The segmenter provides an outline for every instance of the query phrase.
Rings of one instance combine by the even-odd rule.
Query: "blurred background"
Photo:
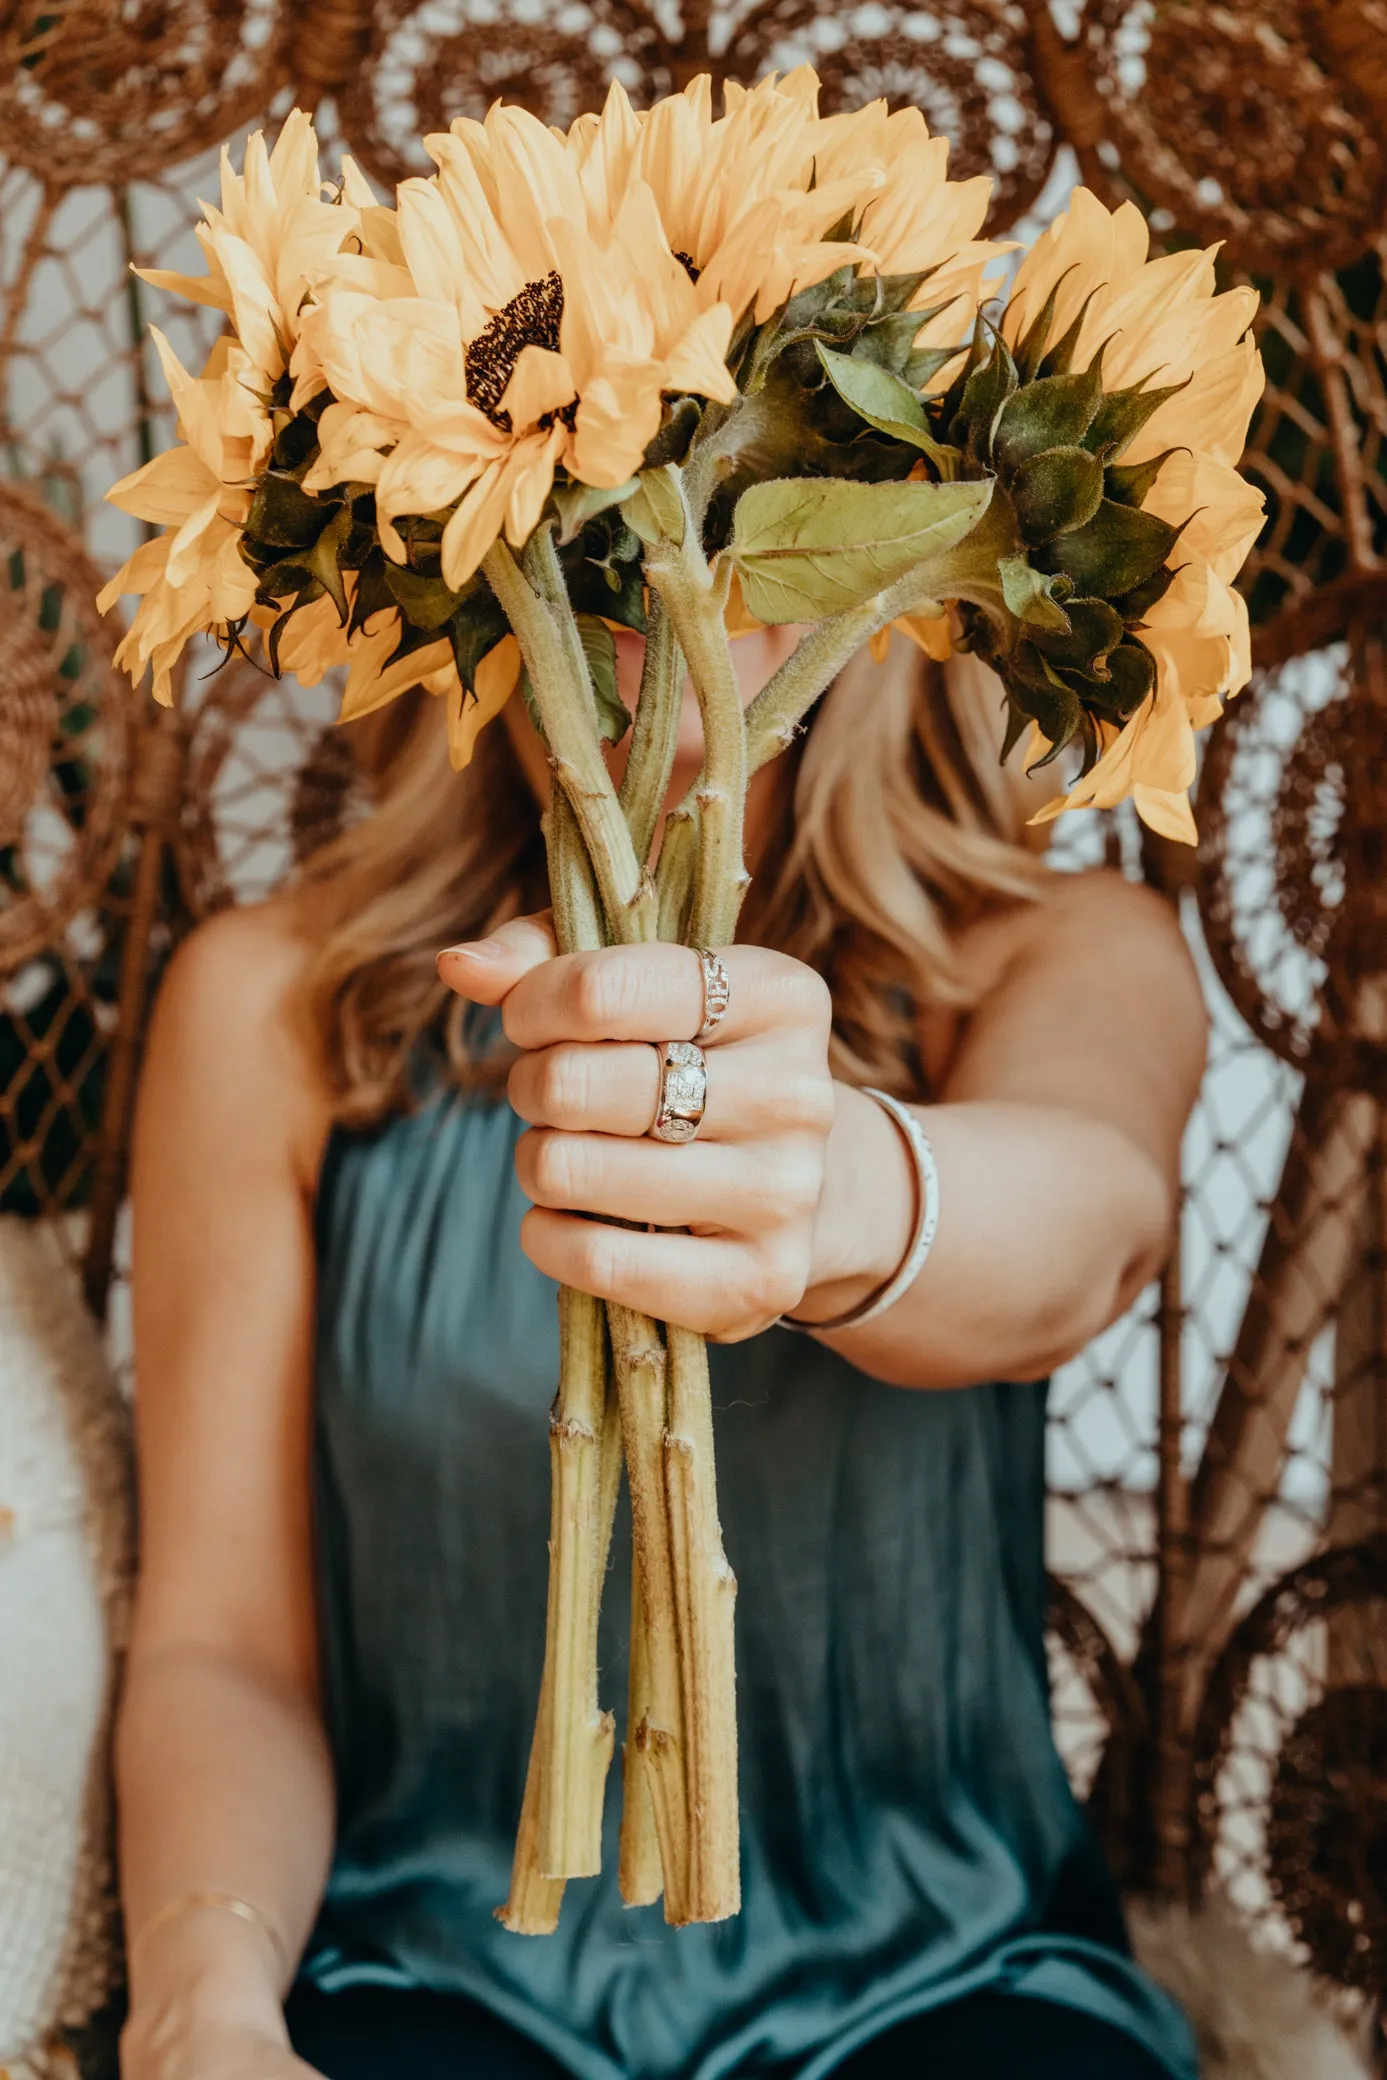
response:
[[[0,1253],[43,1237],[128,1371],[121,1211],[131,1095],[151,993],[172,945],[213,909],[262,896],[360,807],[348,737],[332,729],[333,690],[280,686],[251,663],[191,655],[172,717],[116,677],[92,594],[134,544],[136,524],[101,503],[106,487],[174,437],[168,398],[143,329],[153,316],[187,365],[200,366],[220,318],[142,287],[130,263],[202,271],[192,232],[198,198],[216,199],[218,150],[299,103],[316,109],[326,174],[347,147],[381,190],[424,166],[418,136],[503,94],[564,125],[620,77],[639,104],[705,70],[746,80],[809,58],[832,106],[913,100],[952,142],[951,172],[995,176],[991,234],[1033,237],[1079,181],[1145,211],[1156,247],[1220,241],[1225,278],[1256,283],[1268,384],[1243,467],[1267,495],[1268,523],[1245,573],[1258,673],[1209,740],[1198,791],[1199,855],[1152,840],[1128,816],[1068,818],[1053,843],[1058,870],[1105,860],[1155,883],[1179,909],[1204,974],[1214,1030],[1210,1068],[1187,1142],[1181,1240],[1164,1280],[1053,1385],[1051,1435],[1052,1663],[1065,1758],[1130,1890],[1193,1899],[1219,1887],[1259,1935],[1369,2004],[1387,1994],[1387,286],[1387,0],[939,0],[939,4],[586,0],[19,0],[0,7]],[[0,1537],[10,1474],[0,1382]]]

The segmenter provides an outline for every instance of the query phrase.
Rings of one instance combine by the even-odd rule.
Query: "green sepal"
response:
[[[1163,465],[1176,450],[1168,448],[1159,455],[1141,463],[1130,465],[1108,465],[1105,472],[1105,495],[1116,502],[1136,507],[1142,506]]]
[[[645,450],[641,467],[646,470],[684,462],[703,413],[703,403],[691,396],[681,396],[665,402],[661,426]]]
[[[1036,379],[1044,355],[1055,313],[1062,276],[1051,289],[1041,310],[1031,322],[1015,349],[1015,358],[1021,383],[1027,385]]]
[[[1022,642],[1008,661],[1006,679],[1014,700],[1049,740],[1050,748],[1028,771],[1040,770],[1062,751],[1080,728],[1082,715],[1081,703],[1076,693],[1029,642]]]
[[[348,605],[341,568],[341,554],[354,525],[350,506],[343,505],[331,510],[327,525],[322,528],[315,541],[304,548],[283,554],[261,567],[263,571],[256,595],[258,604],[269,605],[292,594],[296,606],[305,606],[325,594],[333,600],[341,626],[347,623]]]
[[[393,610],[397,604],[387,578],[388,560],[378,548],[358,570],[356,587],[347,627],[348,636],[362,632],[369,621],[381,612]]]
[[[1116,462],[1161,404],[1187,387],[1187,382],[1152,390],[1131,389],[1106,393],[1084,437],[1084,445],[1094,452],[1102,454],[1107,465]]]
[[[922,402],[902,379],[871,360],[837,353],[816,340],[815,349],[819,361],[839,397],[874,430],[925,453],[945,479],[954,477],[960,459],[957,450],[945,448],[936,440]]]
[[[1068,602],[1065,610],[1069,625],[1066,631],[1039,629],[1032,631],[1032,640],[1050,662],[1060,669],[1068,668],[1099,680],[1106,680],[1109,675],[1109,658],[1123,639],[1125,631],[1122,616],[1104,600],[1074,598]]]
[[[1008,486],[1022,538],[1032,545],[1044,544],[1071,530],[1082,528],[1096,514],[1103,496],[1103,468],[1099,459],[1080,447],[1056,447],[1031,456],[1015,471]]]
[[[1053,376],[1022,384],[1007,404],[998,427],[994,445],[997,464],[1003,470],[1015,468],[1032,455],[1049,448],[1074,446],[1082,441],[1102,401],[1101,373],[1096,362],[1086,371]]]
[[[915,359],[920,358],[933,363],[930,373],[935,372],[957,353],[957,348],[916,349],[914,341],[932,313],[907,310],[889,314],[867,324],[853,343],[852,352],[858,358],[872,362],[917,387],[915,378],[907,372]]]
[[[1006,406],[1018,387],[1018,378],[1015,363],[1004,341],[997,334],[989,357],[969,375],[965,384],[956,424],[949,429],[956,444],[964,445],[979,462],[989,466],[993,458],[993,446],[998,424]]]
[[[1129,627],[1142,624],[1151,609],[1164,597],[1176,575],[1176,568],[1164,564],[1147,580],[1114,599],[1113,603]]]
[[[1064,533],[1039,552],[1040,567],[1070,576],[1079,595],[1114,600],[1151,579],[1167,558],[1180,530],[1148,513],[1103,499],[1087,524]]]
[[[1156,667],[1150,652],[1137,640],[1129,636],[1111,654],[1108,660],[1108,682],[1102,693],[1101,704],[1112,720],[1121,723],[1129,719],[1149,695],[1155,685]]]
[[[620,741],[629,727],[631,718],[617,691],[615,639],[606,622],[595,616],[583,614],[576,618],[596,706],[600,734],[607,741],[614,744]]]
[[[1083,301],[1076,315],[1063,335],[1042,356],[1037,372],[1040,380],[1070,372],[1080,336],[1093,296],[1098,292],[1094,289]],[[1097,350],[1100,359],[1105,343]]]
[[[386,559],[384,563],[384,579],[391,595],[405,617],[412,625],[430,632],[442,629],[458,608],[460,595],[447,586],[440,576],[428,575]]]
[[[291,477],[272,471],[262,478],[256,489],[245,525],[245,533],[256,543],[275,548],[305,548],[315,540],[322,529],[330,504],[305,493]]]
[[[478,578],[466,589],[445,628],[459,677],[467,693],[475,696],[477,671],[482,661],[509,632],[509,624],[489,586]]]
[[[1034,628],[1067,631],[1070,625],[1067,614],[1058,597],[1059,588],[1068,589],[1068,580],[1037,571],[1023,554],[1000,558],[998,568],[1006,608],[1022,623]]]

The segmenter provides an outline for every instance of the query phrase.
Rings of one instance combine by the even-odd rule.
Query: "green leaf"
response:
[[[969,534],[987,509],[994,489],[990,480],[941,484],[899,482],[872,484],[840,479],[781,479],[751,486],[737,503],[728,553],[740,577],[748,611],[767,624],[814,620],[857,606],[917,566],[942,554]]]
[[[876,430],[893,439],[912,446],[928,456],[944,476],[952,478],[958,459],[957,451],[945,450],[935,439],[923,404],[900,378],[871,361],[835,352],[815,341],[817,356],[836,392],[854,412]]]
[[[1056,447],[1031,456],[1017,468],[1009,487],[1022,537],[1032,544],[1046,543],[1065,531],[1083,526],[1096,512],[1103,495],[1103,468],[1100,460],[1080,447]]]
[[[1052,447],[1073,446],[1082,440],[1102,400],[1101,376],[1096,364],[1087,371],[1044,378],[1021,386],[1005,406],[997,431],[995,449],[998,465],[1004,469],[1014,468],[1030,456]]]
[[[316,539],[335,501],[325,503],[303,492],[292,478],[271,472],[262,479],[254,495],[245,531],[254,542],[281,548],[306,547]]]
[[[1127,390],[1107,393],[1084,437],[1084,445],[1093,452],[1102,452],[1105,462],[1111,464],[1117,460],[1160,405],[1186,387],[1185,383],[1147,391]]]
[[[1023,554],[1001,558],[998,567],[1006,607],[1018,620],[1034,628],[1068,632],[1070,625],[1067,614],[1055,597],[1055,588],[1066,583],[1061,578],[1035,570]]]
[[[428,576],[386,559],[384,567],[384,578],[391,594],[407,620],[417,627],[429,631],[439,630],[452,618],[458,606],[461,595],[447,587],[440,576]]]
[[[633,477],[618,487],[605,489],[574,482],[562,484],[556,482],[550,494],[552,504],[559,520],[558,543],[565,545],[576,538],[590,519],[611,507],[619,504],[631,494],[637,480]]]
[[[686,524],[686,509],[677,474],[669,466],[642,472],[635,481],[635,488],[623,502],[622,511],[627,523],[648,547],[665,540],[683,544]]]
[[[1074,582],[1077,594],[1114,600],[1154,577],[1166,559],[1180,531],[1153,515],[1103,499],[1088,524],[1061,535],[1039,554],[1042,567],[1066,573]]]
[[[600,732],[607,742],[618,743],[629,727],[631,718],[617,691],[615,639],[610,629],[602,619],[584,613],[576,618],[596,705]]]

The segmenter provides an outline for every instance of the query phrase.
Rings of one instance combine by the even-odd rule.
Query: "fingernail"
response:
[[[496,959],[503,949],[495,938],[485,938],[474,942],[465,942],[445,948],[436,956],[437,961],[451,956],[486,962]]]

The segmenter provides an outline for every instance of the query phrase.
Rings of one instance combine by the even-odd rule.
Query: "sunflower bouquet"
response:
[[[791,742],[815,702],[859,647],[913,639],[934,656],[970,647],[996,670],[1009,750],[1070,775],[1043,815],[1126,799],[1166,837],[1190,840],[1196,733],[1250,674],[1246,609],[1231,583],[1261,524],[1261,501],[1234,469],[1261,384],[1249,289],[1217,293],[1211,252],[1149,257],[1144,219],[1081,191],[1024,258],[1001,308],[983,309],[1002,249],[979,238],[990,184],[947,179],[947,148],[913,108],[822,116],[808,69],[714,98],[706,78],[638,113],[618,86],[565,134],[505,105],[424,140],[435,169],[383,206],[350,160],[324,185],[309,118],[293,113],[271,153],[257,135],[198,230],[209,272],[146,278],[226,314],[229,325],[197,377],[154,332],[183,440],[113,488],[114,504],[157,526],[101,596],[141,595],[118,658],[169,703],[181,650],[199,632],[236,647],[257,627],[272,669],[308,683],[344,668],[343,719],[359,718],[418,685],[440,697],[453,764],[466,765],[480,729],[519,692],[547,745],[554,781],[545,827],[556,928],[565,950],[666,938],[709,949],[732,940],[746,885],[741,828],[748,777]],[[739,1907],[733,1598],[716,1505],[706,1350],[695,1334],[565,1289],[552,1439],[553,1504],[546,1656],[505,1922],[528,1933],[553,1929],[566,1879],[596,1872],[615,1721],[598,1696],[597,1611],[622,1465],[630,1488],[635,1556],[620,1869],[622,1895],[680,1923],[724,1918]],[[797,646],[744,713],[729,642],[754,624],[801,624]],[[704,770],[661,828],[686,674],[703,715]],[[646,637],[635,719],[617,698],[614,629]],[[604,753],[631,728],[620,787]]]

